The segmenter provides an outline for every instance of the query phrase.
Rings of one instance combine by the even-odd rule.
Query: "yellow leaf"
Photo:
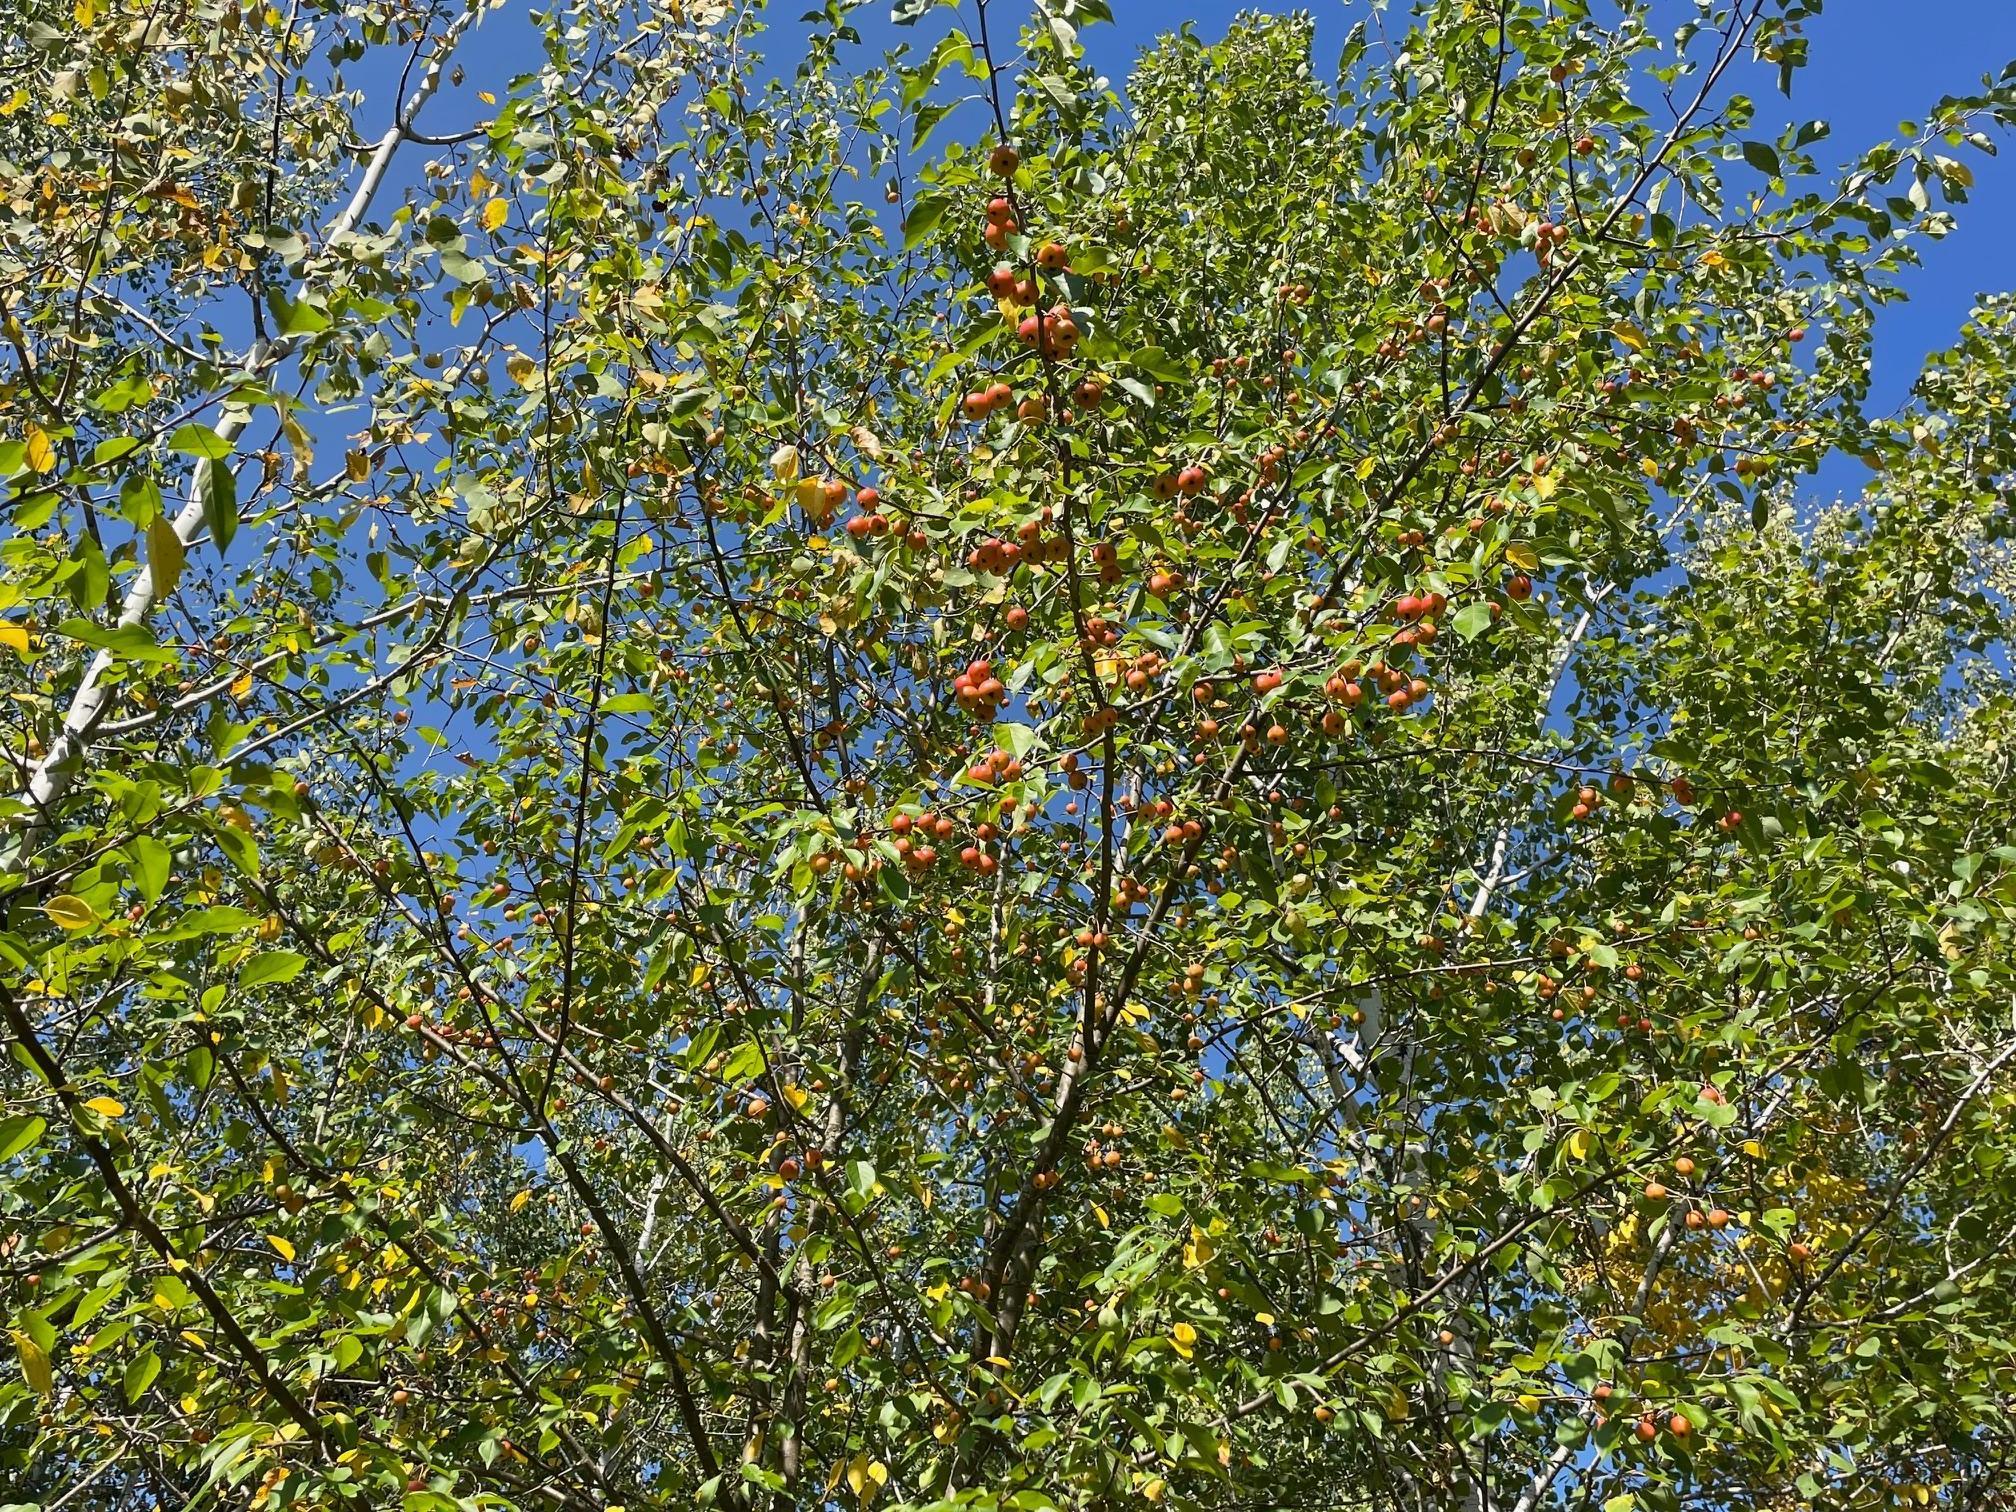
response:
[[[521,385],[526,384],[537,370],[537,365],[532,358],[523,354],[514,354],[506,358],[505,367],[507,373],[513,381]]]
[[[91,928],[99,922],[93,907],[83,899],[69,894],[54,896],[42,909],[53,921],[66,930],[77,931]]]
[[[25,458],[32,470],[38,473],[46,473],[54,467],[56,459],[54,446],[45,432],[31,421],[26,427],[26,449]]]
[[[1618,322],[1612,329],[1619,342],[1633,352],[1643,351],[1647,345],[1646,338],[1636,328],[1625,322]]]
[[[1579,1162],[1587,1157],[1591,1143],[1589,1131],[1585,1129],[1577,1129],[1570,1136],[1567,1142],[1568,1153],[1572,1159]]]
[[[31,639],[28,631],[22,626],[10,623],[0,624],[0,644],[10,648],[25,659],[31,648]]]
[[[1208,1263],[1215,1254],[1215,1245],[1203,1231],[1193,1225],[1191,1239],[1184,1249],[1184,1260],[1187,1267],[1197,1267]]]
[[[794,1111],[802,1111],[810,1099],[809,1094],[794,1084],[787,1084],[782,1089],[782,1096],[791,1106]]]
[[[82,1105],[87,1109],[107,1119],[121,1118],[126,1110],[124,1104],[112,1097],[101,1095],[88,1100]]]
[[[1558,480],[1550,473],[1541,473],[1532,478],[1532,486],[1537,496],[1543,501],[1551,498],[1558,489]]]
[[[1374,456],[1369,455],[1361,460],[1356,470],[1356,475],[1359,481],[1368,480],[1378,465],[1378,459]]]
[[[888,1478],[888,1469],[881,1461],[871,1461],[864,1452],[856,1455],[845,1467],[845,1478],[850,1489],[862,1505],[866,1506],[886,1483]]]
[[[296,1251],[291,1242],[284,1238],[276,1235],[266,1235],[267,1243],[285,1260],[291,1262],[296,1258]]]
[[[501,198],[492,198],[485,205],[481,213],[481,224],[486,231],[494,231],[503,225],[508,218],[510,208],[508,202]]]
[[[186,558],[184,545],[169,519],[157,515],[147,528],[148,564],[156,597],[165,597],[172,594],[181,576]]]
[[[1505,555],[1508,561],[1525,571],[1537,570],[1539,563],[1537,554],[1531,545],[1523,542],[1513,542],[1506,547]]]
[[[38,1394],[46,1396],[53,1391],[53,1373],[49,1356],[33,1339],[16,1331],[13,1336],[20,1357],[23,1377]]]
[[[528,1203],[532,1194],[528,1188],[514,1194],[509,1203],[509,1209],[513,1214],[521,1211]]]
[[[247,696],[252,690],[254,682],[251,672],[247,672],[234,679],[230,686],[231,697],[241,699]]]
[[[481,102],[487,105],[494,105],[496,102],[496,98],[493,92],[486,90],[479,92],[478,96]]]
[[[1263,1326],[1272,1327],[1276,1320],[1274,1315],[1268,1312],[1260,1312],[1255,1314],[1255,1321]]]
[[[1101,1206],[1093,1205],[1093,1211],[1099,1222],[1102,1229],[1110,1228],[1110,1217]]]
[[[1658,461],[1654,457],[1646,456],[1640,460],[1640,471],[1648,478],[1657,478],[1660,469]]]

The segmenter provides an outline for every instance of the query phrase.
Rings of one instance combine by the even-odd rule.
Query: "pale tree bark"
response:
[[[26,870],[37,836],[48,826],[55,807],[87,769],[93,743],[111,708],[117,682],[109,677],[116,658],[103,648],[92,659],[70,701],[61,728],[16,797],[28,808],[0,855],[0,875],[17,875]],[[480,0],[448,24],[419,80],[374,148],[357,187],[323,235],[324,255],[357,229],[382,186],[400,149],[413,135],[413,124],[420,110],[437,91],[454,50],[481,13]],[[192,469],[186,500],[169,522],[184,551],[195,544],[205,529],[204,503],[214,462],[202,460]],[[156,612],[164,598],[151,563],[142,564],[123,600],[115,626],[122,629],[142,624]],[[292,334],[256,342],[238,366],[239,377],[249,382],[270,373],[298,349],[301,337]],[[229,449],[252,421],[252,408],[227,400],[213,432]]]

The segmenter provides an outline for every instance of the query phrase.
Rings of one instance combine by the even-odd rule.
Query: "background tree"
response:
[[[2007,1507],[2016,1477],[2012,687],[2008,644],[2016,302],[1988,298],[1893,416],[1867,410],[1870,329],[2016,109],[2008,71],[1830,172],[1823,127],[1760,135],[1746,87],[1789,84],[1816,0],[1714,0],[1668,37],[1642,3],[1430,0],[1357,29],[1329,78],[1301,18],[1165,38],[1117,96],[1080,52],[1101,0],[897,5],[919,42],[877,62],[830,3],[789,78],[762,71],[757,9],[584,0],[533,17],[542,50],[510,81],[464,78],[477,9],[13,3],[0,116],[7,499],[0,632],[15,795],[5,803],[0,1263],[13,1350],[0,1378],[0,1457],[13,1507],[1357,1507],[1386,1509]]]

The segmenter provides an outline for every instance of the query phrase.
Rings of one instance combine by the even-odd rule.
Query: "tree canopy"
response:
[[[2016,1045],[2015,298],[1987,295],[1893,413],[1870,402],[1872,322],[1965,207],[1973,160],[2016,120],[2016,70],[1967,79],[1889,142],[1838,144],[1794,112],[1814,1],[1620,0],[1431,0],[1371,10],[1328,57],[1304,15],[1169,33],[1114,83],[1083,52],[1109,0],[899,0],[901,48],[871,47],[848,0],[795,19],[729,0],[575,0],[524,9],[324,0],[0,0],[0,685],[7,713],[0,863],[0,1506],[18,1509],[1297,1508],[1473,1512],[2016,1508]]]

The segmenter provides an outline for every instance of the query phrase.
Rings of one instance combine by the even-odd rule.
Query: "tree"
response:
[[[544,11],[11,2],[1,149],[7,508],[0,660],[12,725],[1,953],[0,1272],[13,1348],[0,1376],[0,1449],[13,1507],[1318,1507],[1445,1509],[2008,1507],[2015,1478],[2016,708],[2009,652],[2016,301],[1988,296],[1895,415],[1869,409],[1870,332],[2016,112],[2010,70],[1831,172],[1819,123],[1761,135],[1749,83],[1791,90],[1814,0],[1712,0],[1669,38],[1638,0],[1429,0],[1360,25],[1328,79],[1303,17],[1164,37],[1116,94],[1081,52],[1103,0],[897,5],[915,41],[877,62],[837,0],[811,15],[790,76],[762,73],[756,8],[586,0]],[[464,80],[471,38],[524,23],[540,48],[517,77]]]

